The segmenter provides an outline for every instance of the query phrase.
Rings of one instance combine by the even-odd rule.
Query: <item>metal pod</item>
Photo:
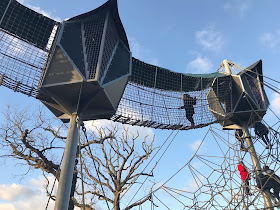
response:
[[[64,122],[68,122],[72,113],[77,113],[81,120],[109,119],[115,112],[127,83],[128,78],[131,74],[131,54],[126,35],[119,16],[116,1],[111,0],[94,10],[62,22],[56,40],[52,55],[48,62],[40,84],[38,98],[60,119]]]

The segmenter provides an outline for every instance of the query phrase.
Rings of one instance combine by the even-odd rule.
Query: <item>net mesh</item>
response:
[[[89,79],[95,79],[99,52],[102,38],[102,31],[103,31],[106,14],[104,14],[100,12],[100,13],[93,18],[86,21],[83,24],[85,40],[86,51],[89,75]]]
[[[105,44],[102,59],[101,66],[99,76],[99,81],[101,81],[101,80],[104,75],[105,70],[106,70],[111,57],[112,57],[112,53],[117,44],[119,38],[116,30],[115,25],[111,16],[110,18],[109,16],[108,23],[106,34]]]
[[[19,92],[35,97],[38,85],[45,63],[49,56],[51,47],[54,40],[56,32],[58,28],[58,23],[20,4],[14,0],[5,0],[0,2],[0,80],[0,84],[13,90]]]
[[[208,105],[206,97],[213,82],[217,76],[224,77],[224,74],[199,75],[189,75],[177,73],[155,66],[145,63],[133,58],[132,65],[132,75],[125,90],[116,113],[111,120],[127,124],[163,129],[175,129],[186,130],[195,127],[204,127],[217,121],[215,119],[208,109]],[[195,102],[194,105],[188,104],[190,100],[183,99],[186,94]]]
[[[134,58],[132,60],[132,73],[116,112],[110,119],[114,121],[127,124],[164,129],[179,129],[184,130],[196,127],[202,127],[216,122],[216,120],[209,110],[208,106],[207,95],[213,84],[214,78],[224,78],[226,74],[218,73],[206,75],[196,75],[176,73],[166,69],[148,64]],[[40,79],[43,74],[52,55],[52,48],[58,30],[59,24],[54,21],[39,14],[20,4],[14,0],[5,0],[0,3],[1,28],[0,31],[0,84],[14,90],[31,96],[36,97],[38,87],[40,87]],[[99,52],[106,15],[101,7],[92,18],[90,12],[82,23],[82,27],[84,31],[85,43],[85,49],[87,57],[87,69],[89,72],[88,79],[95,79]],[[109,16],[108,23],[108,33],[105,40],[104,53],[100,69],[99,80],[103,77],[105,69],[108,68],[108,63],[111,58],[111,51],[116,48],[118,36],[117,30],[122,26],[115,26],[113,18],[116,16]],[[184,99],[184,97],[189,97],[189,99]],[[217,92],[213,95],[217,96]]]
[[[241,150],[240,141],[236,140],[232,131],[224,131],[215,127],[210,127],[203,141],[201,141],[199,147],[195,153],[186,164],[176,172],[172,179],[180,178],[182,175],[184,181],[177,183],[170,180],[165,184],[160,187],[154,187],[154,196],[160,199],[163,203],[154,198],[155,203],[160,206],[167,204],[172,209],[264,209],[265,205],[262,190],[257,187],[256,176],[256,172],[251,161],[250,152]],[[254,144],[258,150],[258,157],[262,166],[269,166],[275,175],[279,176],[279,152],[277,148],[279,147],[279,126],[274,126],[277,130],[270,128],[269,137],[272,146],[268,151],[262,141],[259,137],[255,135],[252,128],[251,133]],[[239,161],[243,162],[250,175],[248,182],[243,182],[239,171],[238,170]],[[272,205],[279,208],[279,202],[274,193],[276,188],[272,185],[269,190],[272,200]],[[275,179],[274,184],[280,186],[279,180]],[[267,185],[274,179],[273,174]],[[268,173],[263,172],[266,176]],[[216,149],[208,149],[212,147]]]
[[[34,11],[22,5],[15,0],[1,0],[0,7],[0,27],[4,30],[30,43],[43,50],[46,50],[49,39],[54,27],[57,23],[57,22]]]
[[[14,90],[16,92],[20,92],[34,97],[36,96],[36,92],[42,71],[45,64],[45,61],[49,55],[49,52],[42,50],[27,42],[13,36],[0,29],[0,85],[7,87]]]

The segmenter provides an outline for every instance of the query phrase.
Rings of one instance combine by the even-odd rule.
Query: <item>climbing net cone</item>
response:
[[[171,209],[176,205],[176,209],[263,209],[265,205],[262,191],[257,187],[256,176],[249,152],[246,149],[246,142],[245,145],[245,151],[241,149],[241,144],[235,137],[233,131],[225,131],[216,126],[211,126],[208,131],[203,140],[196,145],[197,149],[195,153],[185,165],[176,174],[173,178],[176,179],[176,175],[183,174],[184,180],[180,181],[184,187],[178,187],[178,185],[166,183],[159,188],[154,194],[157,198],[161,198],[161,202],[168,200],[172,203],[177,203]],[[260,138],[254,135],[254,130],[250,129],[251,135],[256,148],[259,152],[257,154],[260,160],[262,166],[266,165],[273,169],[277,175],[280,173],[279,166],[279,140],[280,135],[279,130],[277,126],[270,127],[268,136],[273,146],[268,150]],[[240,161],[243,162],[250,174],[249,186],[249,193],[246,194],[245,185],[241,178],[237,167]],[[273,191],[271,188],[272,202],[274,206],[278,206],[278,201],[273,195]]]

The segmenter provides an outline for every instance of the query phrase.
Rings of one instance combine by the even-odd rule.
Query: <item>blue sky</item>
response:
[[[191,1],[175,0],[171,1],[163,0],[119,0],[119,13],[128,37],[133,56],[148,63],[154,64],[177,72],[188,73],[210,73],[216,71],[223,59],[227,59],[241,66],[246,67],[260,59],[263,60],[263,74],[280,81],[279,67],[280,45],[280,4],[279,0],[263,1],[243,0],[221,1],[216,0],[206,1],[201,0]],[[208,129],[199,129],[194,131],[180,132],[171,146],[162,162],[162,166],[158,171],[161,175],[155,180],[163,182],[188,161],[195,151],[196,145],[200,143]],[[91,10],[103,4],[105,0],[83,0],[77,1],[67,0],[19,0],[25,5],[50,17],[60,21]],[[8,189],[13,185],[20,195],[25,193],[30,194],[29,201],[43,199],[44,195],[41,191],[41,198],[34,197],[35,192],[42,190],[37,186],[41,179],[39,172],[30,173],[28,178],[21,180],[17,177],[12,177],[21,169],[9,161],[1,167],[1,171],[5,170],[6,174],[0,173],[0,192],[5,192],[9,195]],[[35,99],[19,94],[0,86],[0,111],[4,110],[6,104],[25,106],[38,103]],[[25,196],[12,197],[7,198],[0,197],[0,207],[11,209],[19,209]],[[157,137],[156,141],[158,146],[171,131],[161,131],[141,128],[141,132],[151,134],[155,133]],[[279,105],[280,100],[279,96],[267,91],[273,110],[280,115]],[[172,183],[176,186],[181,185],[185,187],[189,187],[189,177],[183,174]],[[206,152],[213,147],[209,139],[202,151]],[[35,209],[44,209],[39,204]],[[269,112],[266,120],[271,120]],[[108,122],[95,122],[100,125]],[[26,209],[30,209],[27,205]]]

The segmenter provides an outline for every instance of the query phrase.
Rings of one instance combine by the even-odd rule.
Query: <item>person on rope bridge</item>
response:
[[[239,142],[240,140],[241,145],[240,150],[243,151],[249,151],[247,150],[249,149],[245,148],[244,143],[243,133],[242,129],[238,129],[236,130],[235,131],[235,137]]]
[[[238,168],[238,170],[240,173],[241,178],[244,184],[243,187],[244,191],[246,195],[251,195],[250,191],[249,186],[250,175],[247,169],[242,161],[239,161]]]
[[[256,135],[260,138],[262,138],[262,139],[266,146],[266,149],[270,149],[268,148],[272,145],[270,145],[270,141],[268,137],[268,129],[264,124],[260,122],[256,122],[254,126],[255,129],[254,130]]]
[[[180,107],[180,109],[185,109],[186,114],[186,118],[191,122],[191,127],[194,127],[194,121],[193,116],[195,112],[194,111],[194,105],[196,105],[196,97],[192,98],[189,94],[184,94],[183,97],[184,106]]]

